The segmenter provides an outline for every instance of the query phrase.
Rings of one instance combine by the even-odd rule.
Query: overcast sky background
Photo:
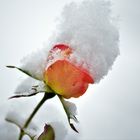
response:
[[[72,101],[76,102],[78,109],[78,118],[80,121],[80,135],[74,136],[70,134],[67,138],[72,140],[80,138],[80,140],[139,140],[140,138],[140,62],[140,0],[112,0],[112,7],[115,14],[119,15],[120,41],[120,55],[115,62],[112,69],[109,73],[99,84],[91,85],[86,94],[78,99],[73,99]],[[0,0],[0,140],[3,134],[3,140],[11,140],[10,138],[5,139],[5,134],[11,131],[11,129],[16,130],[14,126],[6,125],[3,120],[4,116],[8,109],[13,107],[20,109],[22,105],[23,110],[27,108],[32,110],[32,104],[35,104],[38,99],[35,98],[17,101],[18,100],[12,101],[13,106],[11,107],[7,98],[13,94],[14,90],[24,75],[17,71],[5,68],[5,65],[19,65],[22,58],[26,55],[38,48],[43,47],[43,44],[47,44],[47,40],[51,34],[54,27],[56,17],[60,14],[63,6],[72,0],[53,0],[49,1],[45,0],[11,0]],[[52,114],[57,114],[59,112],[60,106],[53,103],[58,99],[49,100],[48,106],[52,106]],[[21,114],[25,115],[24,111]],[[64,117],[60,114],[56,118],[59,116]],[[17,105],[18,103],[18,107],[14,107]],[[63,118],[59,119],[63,121]]]

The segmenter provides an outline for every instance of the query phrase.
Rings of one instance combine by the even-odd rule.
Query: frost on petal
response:
[[[35,93],[42,92],[46,91],[46,84],[45,86],[44,82],[40,81],[34,79],[29,77],[30,78],[25,79],[24,81],[20,83],[15,92],[16,94],[20,94],[27,95]]]
[[[53,44],[61,43],[68,44],[74,51],[73,55],[72,55],[70,60],[74,63],[79,66],[79,65],[89,70],[92,76],[95,81],[95,83],[100,81],[108,72],[119,53],[118,43],[119,41],[119,36],[118,29],[115,22],[117,20],[113,20],[115,19],[112,15],[111,6],[110,2],[103,0],[86,0],[80,3],[74,3],[74,2],[67,5],[65,7],[62,13],[61,18],[57,27],[57,29],[55,33],[56,34],[56,38],[55,39],[53,34],[51,41],[52,41],[52,45]]]

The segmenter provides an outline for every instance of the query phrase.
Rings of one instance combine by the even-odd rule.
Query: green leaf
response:
[[[79,133],[75,127],[71,122],[70,124],[71,127],[75,132]]]
[[[73,123],[71,123],[71,119],[75,121],[76,122],[78,122],[78,120],[75,115],[76,113],[76,108],[75,104],[72,103],[65,100],[64,99],[62,96],[58,95],[59,98],[61,102],[67,116],[68,121],[70,126],[75,132],[79,133],[77,129],[75,127]],[[74,106],[74,112],[73,109],[70,108],[73,108]]]
[[[45,124],[43,133],[41,134],[37,140],[55,140],[55,134],[53,128],[52,129],[51,125],[49,125]]]
[[[48,99],[53,98],[56,94],[52,92],[41,91],[37,92],[36,92],[29,94],[23,94],[15,95],[8,98],[11,99],[24,97],[30,97],[42,92],[44,93],[45,92],[45,94],[48,94]]]
[[[17,69],[27,75],[37,80],[40,80],[37,76],[33,75],[28,71],[21,68],[14,66],[9,66],[11,65],[5,67],[9,68],[13,68]]]
[[[30,97],[35,95],[41,92],[35,92],[31,94],[23,94],[15,95],[8,98],[10,99],[23,97]],[[45,91],[44,90],[44,92],[45,92]]]

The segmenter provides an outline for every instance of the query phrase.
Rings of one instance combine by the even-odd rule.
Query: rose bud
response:
[[[92,77],[90,75],[88,71],[81,66],[76,65],[75,63],[71,61],[71,55],[72,55],[74,50],[67,45],[62,44],[58,44],[51,49],[48,56],[48,61],[47,66],[44,73],[44,80],[49,87],[58,94],[63,96],[65,98],[69,98],[74,97],[76,98],[84,94],[86,91],[88,87],[89,83],[94,83],[94,81]]]

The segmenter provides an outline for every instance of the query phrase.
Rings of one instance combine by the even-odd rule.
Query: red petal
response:
[[[57,48],[62,49],[60,50],[65,50],[71,47],[67,46],[69,45],[62,44],[58,44],[54,46],[53,49],[53,50]]]

